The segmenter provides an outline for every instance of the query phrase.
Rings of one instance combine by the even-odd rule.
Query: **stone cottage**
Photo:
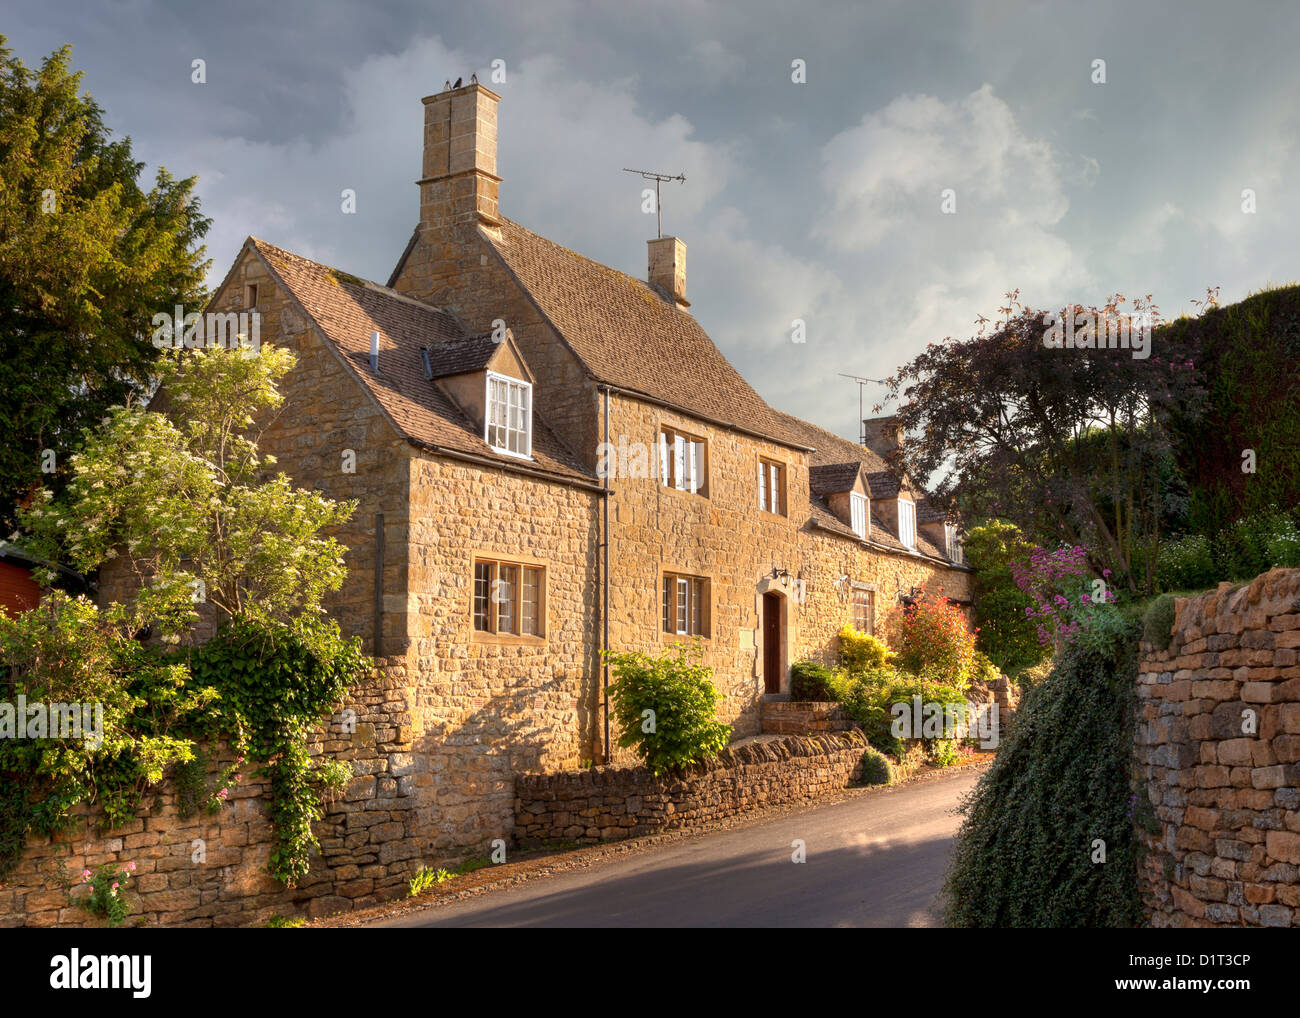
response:
[[[901,439],[892,419],[869,420],[863,446],[771,408],[731,366],[687,308],[685,244],[674,236],[650,240],[646,281],[612,270],[531,232],[501,214],[496,169],[498,96],[479,83],[426,97],[419,222],[385,286],[358,278],[250,237],[214,297],[215,311],[258,311],[262,342],[290,347],[299,360],[282,387],[287,401],[263,441],[296,483],[361,505],[341,538],[350,548],[348,580],[330,606],[348,634],[362,634],[383,667],[375,690],[359,690],[355,706],[372,741],[367,753],[335,733],[325,746],[371,761],[359,782],[387,793],[414,858],[479,850],[511,829],[514,774],[569,768],[610,756],[601,649],[660,651],[677,641],[699,639],[737,738],[759,732],[762,700],[786,693],[793,662],[834,655],[836,632],[847,622],[870,632],[879,613],[923,589],[967,602],[969,585],[954,526],[927,507],[920,487],[891,473],[885,458]]]

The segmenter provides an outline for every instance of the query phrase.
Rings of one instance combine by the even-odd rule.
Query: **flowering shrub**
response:
[[[79,897],[70,898],[70,903],[90,914],[106,920],[110,927],[120,927],[129,913],[129,906],[124,896],[125,885],[136,868],[134,862],[127,862],[124,868],[108,865],[100,866],[94,874],[88,869],[82,870],[81,877],[88,891]]]
[[[919,601],[891,612],[885,622],[886,640],[895,653],[897,666],[907,672],[964,690],[975,662],[975,634],[968,627],[964,616],[955,603],[944,596],[931,601]]]
[[[1094,605],[1113,602],[1116,598],[1107,585],[1100,597],[1095,599],[1089,591],[1086,548],[1077,545],[1062,547],[1051,551],[1037,546],[1031,551],[1028,564],[1012,563],[1011,569],[1017,585],[1032,599],[1033,605],[1025,609],[1027,617],[1035,622],[1039,641],[1045,647],[1071,643],[1087,623],[1083,617]],[[1111,570],[1103,570],[1103,579],[1109,578]]]

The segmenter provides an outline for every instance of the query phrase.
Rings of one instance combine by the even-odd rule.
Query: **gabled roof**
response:
[[[814,494],[822,495],[846,492],[853,488],[858,477],[863,471],[863,465],[857,461],[829,464],[815,464],[810,467],[810,491]]]
[[[846,439],[792,415],[778,412],[780,422],[795,443],[810,447],[814,450],[810,457],[811,466],[840,468],[845,464],[858,464],[865,470],[870,496],[874,498],[895,498],[899,490],[899,482],[882,457],[871,449]],[[833,489],[822,489],[828,493]]]
[[[696,320],[645,282],[605,266],[546,239],[505,218],[498,234],[487,230],[482,234],[548,321],[597,380],[651,398],[703,418],[785,444],[801,446],[789,437],[778,416],[726,359]]]
[[[901,485],[897,476],[889,470],[870,472],[867,478],[873,497],[884,499],[892,499],[897,497],[901,489]]]
[[[595,478],[583,470],[575,456],[534,411],[531,462],[495,452],[468,418],[425,374],[420,347],[427,347],[449,374],[471,369],[494,351],[486,351],[482,337],[469,337],[451,314],[372,282],[338,271],[252,237],[246,242],[333,349],[348,370],[379,405],[404,439],[430,450],[467,454],[499,462],[503,467],[593,483]],[[381,332],[378,375],[369,366],[370,332]]]
[[[500,351],[500,345],[489,334],[481,336],[468,336],[423,344],[427,347],[432,378],[437,379],[486,369],[494,356]]]

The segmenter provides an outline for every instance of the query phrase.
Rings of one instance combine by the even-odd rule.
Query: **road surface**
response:
[[[368,924],[383,927],[911,927],[939,925],[939,895],[952,838],[959,823],[954,807],[977,780],[979,771],[964,769],[951,775],[873,792],[731,830],[718,831],[604,859],[588,867],[534,878],[520,884]],[[796,839],[805,844],[806,862],[794,863]]]

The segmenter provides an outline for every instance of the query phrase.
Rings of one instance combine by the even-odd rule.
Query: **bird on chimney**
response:
[[[444,91],[451,90],[451,84],[449,79],[447,79],[444,84]]]
[[[462,87],[463,78],[458,78],[453,87],[458,89],[458,88]]]
[[[477,77],[476,73],[471,73],[471,84],[477,84]]]

